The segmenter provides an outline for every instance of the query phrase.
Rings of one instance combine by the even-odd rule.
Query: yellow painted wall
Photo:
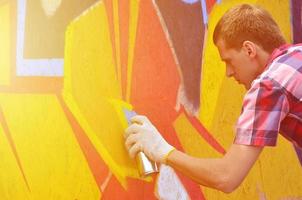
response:
[[[101,195],[82,152],[73,134],[70,126],[55,95],[23,94],[0,94],[0,103],[2,112],[9,130],[8,134],[3,132],[3,126],[1,130],[1,150],[3,158],[0,163],[1,169],[0,173],[1,181],[0,189],[1,199],[83,199],[98,199]],[[13,141],[13,145],[9,143],[10,137]],[[11,153],[16,149],[16,154]],[[20,165],[17,164],[20,159]],[[22,175],[23,170],[24,179]]]

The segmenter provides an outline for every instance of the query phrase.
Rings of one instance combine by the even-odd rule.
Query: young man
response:
[[[180,171],[202,185],[218,189],[227,193],[231,192],[240,185],[259,156],[264,146],[275,146],[279,132],[297,146],[302,147],[302,86],[302,45],[288,46],[278,26],[267,11],[253,5],[243,4],[235,7],[226,12],[216,26],[213,37],[214,42],[218,49],[221,59],[226,63],[226,75],[234,78],[248,90],[243,102],[242,112],[237,122],[235,139],[229,150],[222,158],[212,159],[205,159],[192,157],[177,150],[166,142],[158,131],[145,116],[137,116],[132,119],[133,124],[125,130],[126,146],[132,158],[141,150],[151,159],[166,164]]]

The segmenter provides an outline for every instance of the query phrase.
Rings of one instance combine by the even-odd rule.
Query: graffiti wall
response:
[[[159,173],[146,177],[140,177],[135,161],[129,158],[124,145],[123,131],[127,126],[127,120],[124,114],[125,109],[131,109],[140,114],[147,115],[168,142],[180,150],[197,157],[222,157],[232,143],[234,136],[234,126],[240,112],[242,99],[246,91],[233,80],[225,77],[225,68],[212,41],[213,30],[217,22],[226,10],[235,5],[245,2],[262,6],[270,12],[279,25],[289,43],[302,43],[302,3],[297,0],[281,0],[277,1],[261,0],[103,0],[76,1],[61,0],[0,0],[0,190],[1,199],[127,199],[202,199],[206,200],[223,199],[271,200],[302,199],[302,152],[280,136],[277,147],[265,148],[260,157],[240,187],[230,195],[201,186],[169,167],[162,165]]]

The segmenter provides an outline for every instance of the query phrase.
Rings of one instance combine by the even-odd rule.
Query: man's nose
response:
[[[234,74],[234,72],[232,68],[228,66],[226,66],[226,76],[228,77],[232,77]]]

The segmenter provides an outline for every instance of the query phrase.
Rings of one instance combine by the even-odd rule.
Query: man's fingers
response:
[[[134,158],[138,152],[142,151],[142,149],[143,149],[141,144],[139,141],[140,133],[144,132],[145,126],[142,126],[145,124],[150,122],[146,116],[141,115],[137,115],[131,118],[131,123],[132,123],[125,131],[125,136],[126,140],[125,145],[128,150],[129,154],[131,158]]]
[[[141,115],[137,115],[133,117],[132,116],[131,121],[132,123],[136,123],[142,125],[145,123],[149,122],[149,119],[145,116]]]
[[[128,137],[127,138],[125,144],[125,145],[128,151],[131,147],[132,146],[136,143],[138,138],[138,134],[132,134]]]
[[[131,148],[130,146],[129,153],[130,157],[133,158],[137,155],[138,152],[142,151],[142,147],[140,143],[135,143]]]
[[[130,136],[128,135],[134,134],[139,132],[140,128],[141,128],[139,124],[134,124],[136,123],[132,124],[127,128],[126,128],[124,136],[126,137],[124,138],[128,138]]]

